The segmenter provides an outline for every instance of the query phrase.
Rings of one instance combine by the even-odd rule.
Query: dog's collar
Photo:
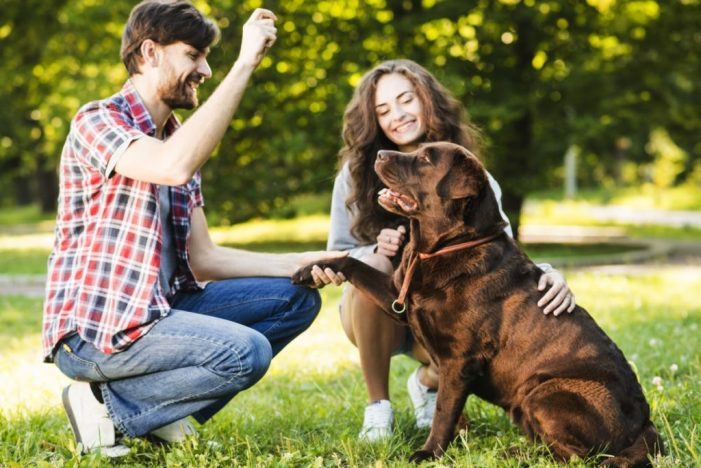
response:
[[[392,304],[392,311],[397,314],[402,314],[406,312],[406,304],[405,302],[409,287],[411,281],[416,267],[419,261],[431,258],[456,251],[472,248],[488,242],[503,234],[504,230],[488,236],[459,244],[450,245],[432,253],[426,253],[418,252],[411,261],[406,271],[398,297]]]

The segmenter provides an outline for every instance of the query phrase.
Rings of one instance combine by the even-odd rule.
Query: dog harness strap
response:
[[[403,314],[406,310],[405,300],[407,295],[410,283],[415,269],[418,264],[421,255],[420,253],[414,256],[409,265],[406,271],[399,294],[398,298],[392,303],[392,309],[395,313],[399,314]]]
[[[412,259],[407,268],[398,297],[392,304],[392,310],[397,314],[402,314],[406,312],[406,306],[405,301],[407,296],[410,283],[419,260],[423,260],[449,253],[474,247],[488,242],[505,233],[501,230],[500,232],[478,239],[454,245],[448,246],[432,253],[419,253]]]

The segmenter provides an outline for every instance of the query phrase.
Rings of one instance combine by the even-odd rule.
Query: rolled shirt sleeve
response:
[[[117,162],[132,142],[142,137],[144,133],[135,128],[132,121],[115,107],[93,105],[80,111],[74,122],[77,131],[73,132],[76,157],[80,159],[83,163],[96,169],[103,177],[108,178],[112,176]]]

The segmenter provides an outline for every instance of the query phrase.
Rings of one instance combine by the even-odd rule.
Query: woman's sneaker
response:
[[[392,428],[394,416],[390,401],[386,400],[378,400],[366,406],[364,414],[364,421],[363,426],[359,434],[359,440],[369,442],[376,442],[392,437]]]
[[[413,404],[417,428],[422,429],[431,427],[436,406],[437,391],[430,389],[421,383],[419,379],[419,374],[421,367],[419,367],[411,374],[407,382],[408,393]]]

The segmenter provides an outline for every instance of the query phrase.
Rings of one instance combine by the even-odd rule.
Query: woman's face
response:
[[[425,126],[423,116],[423,107],[415,92],[413,84],[403,75],[398,73],[390,73],[382,76],[377,82],[375,96],[375,112],[380,127],[389,140],[396,144],[400,151],[409,152],[414,151],[422,141],[425,133]]]

